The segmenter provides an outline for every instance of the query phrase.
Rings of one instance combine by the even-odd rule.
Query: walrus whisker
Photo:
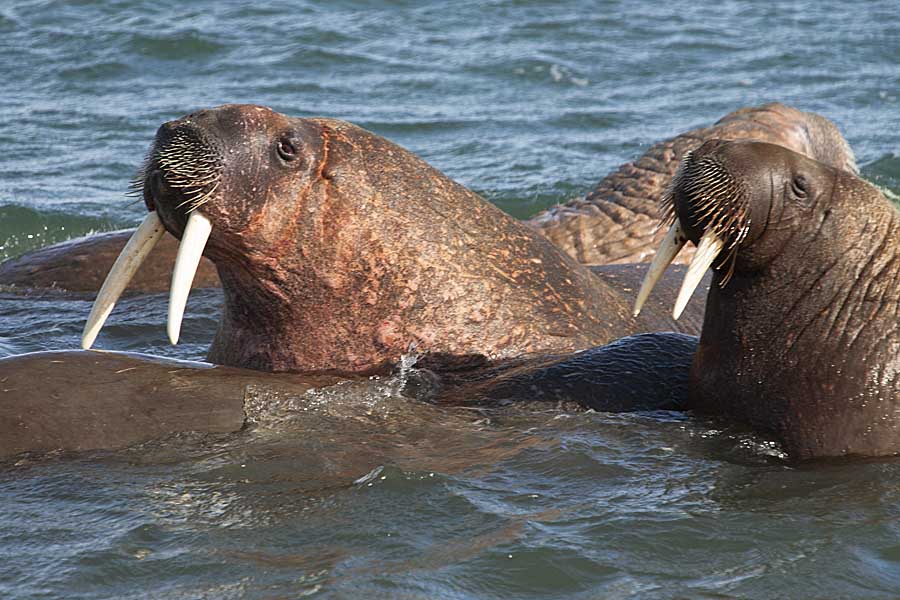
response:
[[[150,211],[121,252],[107,276],[95,300],[82,333],[81,344],[82,349],[90,349],[117,301],[137,270],[161,238],[165,230],[156,212]]]
[[[207,241],[212,230],[212,225],[209,219],[199,212],[192,212],[185,227],[176,257],[171,283],[167,327],[167,332],[172,345],[177,344],[187,300],[194,277]]]
[[[704,231],[693,260],[686,275],[673,311],[673,317],[678,319],[706,271],[719,258],[718,268],[729,267],[721,285],[729,281],[734,271],[738,248],[749,232],[745,191],[718,160],[707,156],[696,158],[693,152],[687,152],[660,200],[661,223],[670,225],[669,232],[657,251],[645,277],[635,303],[633,314],[637,316],[654,286],[687,240],[676,210],[676,197],[685,199],[692,208],[689,219]]]
[[[200,189],[187,192],[187,194],[193,194],[193,196],[189,196],[175,207],[179,209],[186,205],[189,206],[188,212],[195,210],[210,200],[219,186],[219,181],[217,180],[211,189],[207,190]]]

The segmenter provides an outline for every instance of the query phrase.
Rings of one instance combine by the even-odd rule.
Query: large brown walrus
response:
[[[661,238],[657,225],[656,207],[683,154],[710,139],[752,139],[779,144],[833,166],[856,172],[856,164],[852,152],[834,124],[821,116],[778,103],[772,103],[756,107],[740,109],[725,116],[712,126],[695,129],[654,145],[641,157],[620,167],[606,177],[586,196],[549,209],[526,222],[580,262],[595,265],[624,264],[646,261]],[[85,237],[33,251],[0,264],[0,283],[26,290],[30,288],[53,288],[78,292],[95,293],[133,231],[119,231]],[[152,293],[166,290],[178,245],[174,237],[165,235],[127,289],[132,293]],[[194,282],[196,288],[219,285],[214,266],[205,258],[200,264]],[[595,270],[605,274],[609,270],[601,266]],[[688,251],[680,259],[690,257]]]
[[[161,126],[144,171],[144,199],[151,214],[131,244],[148,251],[164,228],[182,240],[173,278],[171,335],[175,341],[184,299],[202,252],[215,263],[224,287],[225,308],[208,358],[214,363],[270,371],[333,371],[355,373],[384,370],[413,348],[426,364],[440,369],[540,352],[567,352],[602,344],[634,332],[680,328],[668,316],[655,311],[636,319],[630,316],[630,294],[591,273],[539,235],[397,145],[348,123],[329,119],[295,119],[253,105],[228,105],[192,114]],[[118,292],[97,297],[98,306],[114,302]],[[139,260],[123,250],[122,262]],[[114,267],[109,282],[120,280]]]
[[[681,307],[702,273],[713,265],[713,281],[709,292],[703,329],[689,376],[689,408],[738,421],[776,438],[793,459],[849,455],[874,456],[900,454],[900,212],[876,188],[852,174],[775,145],[756,142],[709,141],[685,159],[668,198],[675,222],[659,253],[663,267],[688,239],[699,246],[686,278]]]

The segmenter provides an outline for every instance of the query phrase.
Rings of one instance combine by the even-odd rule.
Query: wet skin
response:
[[[402,355],[414,348],[421,366],[437,373],[492,367],[525,355],[529,361],[584,350],[637,332],[676,329],[698,331],[700,310],[685,325],[674,322],[660,303],[638,318],[631,317],[631,299],[643,268],[615,268],[599,277],[528,228],[394,144],[347,123],[322,119],[293,119],[256,106],[227,106],[190,115],[161,127],[145,173],[145,201],[175,237],[182,235],[198,189],[186,190],[171,169],[191,170],[190,164],[171,165],[173,139],[200,150],[189,158],[197,162],[212,153],[215,175],[197,168],[190,172],[216,190],[197,209],[214,224],[205,254],[216,263],[225,296],[225,311],[209,356],[214,363],[265,371],[308,373],[337,372],[347,375],[390,371]],[[115,447],[182,428],[220,432],[221,423],[206,426],[201,416],[220,391],[209,387],[208,370],[178,367],[180,385],[160,388],[171,403],[148,409],[140,389],[168,376],[154,361],[122,368],[115,354],[72,353],[62,358],[45,354],[8,358],[3,363],[8,383],[25,376],[38,384],[4,387],[1,411],[10,427],[44,433],[9,442],[13,450],[41,450],[55,443],[67,448]],[[47,406],[82,377],[96,378],[106,364],[109,385],[123,381],[116,410],[91,402],[95,392],[72,389],[65,409],[55,413]],[[229,378],[235,389],[222,395],[230,426],[238,426],[236,399],[244,377],[254,380],[260,376],[244,371]],[[131,414],[144,414],[156,424],[131,425]],[[93,424],[102,413],[102,428],[122,432],[105,438]],[[201,418],[179,418],[185,412]]]
[[[216,264],[225,295],[225,310],[208,358],[213,363],[270,371],[363,373],[389,369],[409,348],[415,348],[423,366],[439,370],[501,360],[525,354],[571,352],[603,344],[623,336],[644,331],[693,329],[654,309],[637,318],[630,316],[631,297],[623,288],[591,273],[536,233],[400,147],[348,123],[325,119],[294,119],[257,106],[230,105],[193,114],[160,127],[146,172],[144,192],[148,209],[156,210],[167,231],[180,238],[190,212],[190,193],[172,183],[176,169],[189,169],[209,156],[216,165],[212,194],[198,209],[213,225],[204,254]],[[178,144],[189,144],[193,153],[186,162]],[[174,168],[165,165],[170,153],[180,161]],[[288,144],[292,152],[286,161],[279,149]]]

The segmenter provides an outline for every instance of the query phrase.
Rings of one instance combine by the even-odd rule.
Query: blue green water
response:
[[[900,465],[896,460],[787,467],[766,442],[677,415],[542,414],[486,420],[416,405],[398,397],[388,381],[382,388],[336,391],[331,406],[236,437],[175,440],[121,453],[59,458],[10,466],[0,473],[0,598],[35,598],[553,597],[562,598],[893,598],[900,595]],[[660,139],[713,121],[736,108],[778,100],[834,119],[853,146],[867,178],[900,193],[900,7],[895,0],[864,2],[557,2],[272,2],[76,1],[5,1],[0,7],[0,258],[85,232],[135,224],[144,210],[123,195],[159,123],[201,107],[230,102],[257,102],[292,115],[326,115],[350,120],[400,143],[518,217],[587,192],[603,175]],[[164,298],[129,299],[112,318],[100,345],[187,358],[201,358],[214,328],[217,293],[192,295],[183,343],[174,349],[164,341]],[[0,355],[75,346],[89,305],[86,301],[25,299],[0,295]]]

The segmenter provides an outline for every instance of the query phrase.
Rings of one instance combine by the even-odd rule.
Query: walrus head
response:
[[[817,171],[828,166],[777,145],[762,142],[711,140],[685,156],[669,187],[661,199],[661,211],[669,227],[669,232],[656,254],[635,303],[635,314],[639,313],[642,305],[658,279],[688,240],[698,247],[685,278],[672,314],[677,319],[707,270],[714,266],[714,279],[720,287],[726,285],[737,268],[752,270],[780,252],[788,234],[795,230],[788,226],[796,219],[807,218],[811,206],[823,204],[818,200],[831,193],[831,176],[821,177]],[[778,227],[770,226],[772,217],[777,217]],[[759,166],[760,172],[753,172],[752,165]]]
[[[668,243],[659,249],[657,268],[665,268],[665,260],[689,239],[699,247],[684,283],[686,290],[712,265],[713,274],[700,342],[690,374],[690,408],[743,421],[763,432],[775,435],[793,458],[856,454],[871,455],[900,453],[900,411],[900,329],[900,213],[877,189],[849,172],[828,166],[779,146],[764,143],[709,141],[685,159],[666,199],[672,221]]]
[[[503,358],[528,352],[582,349],[628,334],[634,325],[629,319],[609,319],[610,312],[627,313],[627,306],[595,277],[540,236],[401,147],[349,123],[322,118],[291,118],[256,105],[228,105],[191,114],[159,128],[140,180],[149,214],[109,274],[86,326],[82,344],[89,347],[128,279],[165,229],[181,239],[171,290],[168,331],[173,344],[177,339],[188,291],[201,253],[214,261],[223,285],[226,307],[208,357],[213,362],[262,370],[367,372],[387,367],[412,349],[440,365]]]
[[[97,299],[82,340],[83,348],[91,346],[112,306],[131,277],[165,230],[182,239],[175,265],[170,292],[168,331],[171,343],[177,343],[184,310],[191,284],[201,255],[228,260],[252,273],[277,263],[279,242],[291,234],[277,225],[291,221],[303,204],[297,202],[298,191],[308,188],[316,174],[321,175],[324,139],[321,129],[310,121],[290,118],[260,106],[227,105],[214,109],[199,111],[160,126],[136,183],[150,212],[120,256]]]

